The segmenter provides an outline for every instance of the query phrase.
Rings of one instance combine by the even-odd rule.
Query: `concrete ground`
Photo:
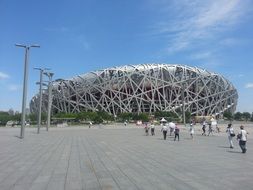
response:
[[[0,128],[0,190],[58,190],[103,189],[107,190],[114,189],[130,190],[134,189],[153,190],[159,189],[170,190],[191,190],[195,189],[204,190],[208,189],[227,190],[227,189],[234,190],[240,189],[245,190],[253,190],[253,143],[252,138],[249,134],[248,146],[248,150],[246,154],[242,154],[236,140],[234,139],[235,148],[230,150],[226,134],[222,133],[211,136],[202,136],[197,129],[193,140],[190,139],[188,131],[182,128],[179,141],[174,142],[172,137],[168,137],[166,141],[162,139],[162,135],[159,126],[156,130],[156,136],[145,136],[143,128],[128,125],[127,127],[119,126],[111,126],[107,127],[99,126],[94,126],[90,129],[86,127],[52,128],[47,133],[43,127],[40,134],[36,134],[36,128],[26,128],[24,140],[18,138],[20,128]]]

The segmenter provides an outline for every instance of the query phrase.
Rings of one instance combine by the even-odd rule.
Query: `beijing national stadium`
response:
[[[99,70],[76,76],[70,79],[58,79],[52,83],[52,113],[57,113],[61,112],[68,113],[74,113],[84,111],[104,111],[116,115],[123,112],[143,113],[142,112],[151,114],[158,111],[164,111],[173,112],[179,115],[184,105],[184,110],[189,112],[194,116],[220,115],[226,111],[235,112],[237,103],[238,96],[237,91],[231,82],[219,74],[195,67],[175,64],[141,64],[139,65],[128,65]],[[39,96],[35,94],[30,103],[31,112],[37,112],[39,101]],[[46,112],[48,103],[48,93],[45,89],[42,97],[42,110]]]

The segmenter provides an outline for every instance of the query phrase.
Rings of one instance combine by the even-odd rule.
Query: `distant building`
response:
[[[115,67],[96,71],[77,76],[70,79],[54,81],[53,86],[53,100],[52,107],[53,113],[62,112],[70,113],[84,111],[105,111],[116,115],[123,112],[131,112],[142,113],[140,112],[152,113],[158,111],[169,111],[174,112],[179,115],[184,104],[185,110],[194,115],[202,116],[211,115],[219,115],[228,110],[234,112],[236,108],[238,96],[237,91],[231,83],[221,75],[195,67],[173,64],[142,64],[140,65],[128,65],[119,67]],[[32,112],[36,112],[38,105],[38,94],[30,101],[30,107]],[[47,94],[43,93],[43,110],[46,111],[47,103]]]
[[[8,114],[11,115],[15,115],[15,113],[13,109],[12,108],[8,110]]]
[[[29,115],[30,113],[30,108],[26,108],[25,111],[26,115]]]

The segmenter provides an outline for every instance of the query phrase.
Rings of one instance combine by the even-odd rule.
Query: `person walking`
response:
[[[242,151],[242,153],[246,153],[247,149],[246,147],[247,137],[248,132],[243,128],[245,127],[241,125],[240,127],[240,131],[237,136],[237,138],[239,141],[239,145]]]
[[[194,127],[192,122],[190,125],[190,133],[191,139],[193,139],[194,131]]]
[[[203,130],[202,135],[206,136],[206,126],[207,124],[205,120],[204,120],[202,124],[202,132]]]
[[[152,122],[151,124],[151,135],[154,136],[155,134],[155,126]]]
[[[89,128],[91,128],[92,124],[91,120],[89,123]]]
[[[166,125],[163,125],[162,129],[161,130],[163,133],[164,140],[166,140],[167,135],[167,131],[168,129]]]
[[[209,123],[208,133],[208,137],[211,133],[213,136],[213,130],[212,125],[213,124]]]
[[[232,140],[235,135],[234,130],[232,126],[232,124],[228,124],[228,126],[226,130],[227,133],[230,146],[230,148],[234,149],[232,148],[234,147],[233,144],[233,140]]]
[[[145,128],[144,126],[146,136],[150,135],[149,134],[149,128],[147,123],[145,123]]]
[[[177,137],[179,142],[179,134],[180,130],[178,126],[176,124],[174,132],[175,135],[174,140],[175,142]]]
[[[171,136],[175,128],[175,123],[171,122],[169,122],[169,125],[168,123],[170,134],[169,135]]]

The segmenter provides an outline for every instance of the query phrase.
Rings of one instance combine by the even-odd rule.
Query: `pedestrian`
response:
[[[206,136],[206,126],[207,124],[205,120],[204,120],[202,124],[202,132],[203,130],[202,135],[204,135]]]
[[[220,128],[218,126],[217,120],[215,118],[211,118],[211,122],[212,130],[213,132],[215,129],[218,134],[220,132]]]
[[[237,136],[237,140],[239,140],[239,145],[242,151],[242,153],[246,153],[247,149],[246,147],[247,137],[248,132],[243,128],[245,127],[241,125],[240,127],[240,131]]]
[[[220,126],[219,128],[218,124],[216,124],[216,129],[217,133],[220,133]]]
[[[89,123],[89,128],[91,128],[92,124],[91,120]]]
[[[168,127],[169,125],[170,137],[174,131],[175,127],[175,123],[171,122],[169,122]]]
[[[125,128],[127,125],[127,119],[124,123]]]
[[[178,126],[176,124],[174,132],[175,135],[174,140],[175,142],[177,137],[179,142],[179,134],[180,130]]]
[[[152,122],[151,124],[151,135],[154,136],[155,134],[155,126]]]
[[[209,123],[208,133],[208,137],[211,133],[213,136],[213,130],[212,125],[213,124]]]
[[[191,139],[193,139],[194,129],[193,123],[191,123],[190,126],[190,133]]]
[[[145,123],[145,128],[144,126],[146,136],[150,135],[149,134],[149,128],[147,123]]]
[[[232,126],[232,124],[228,124],[228,126],[226,130],[227,133],[230,146],[230,147],[232,150],[234,146],[233,145],[233,141],[232,140],[235,135],[234,130]]]
[[[163,133],[164,140],[166,140],[167,135],[167,131],[168,129],[166,125],[163,125],[161,130]]]

